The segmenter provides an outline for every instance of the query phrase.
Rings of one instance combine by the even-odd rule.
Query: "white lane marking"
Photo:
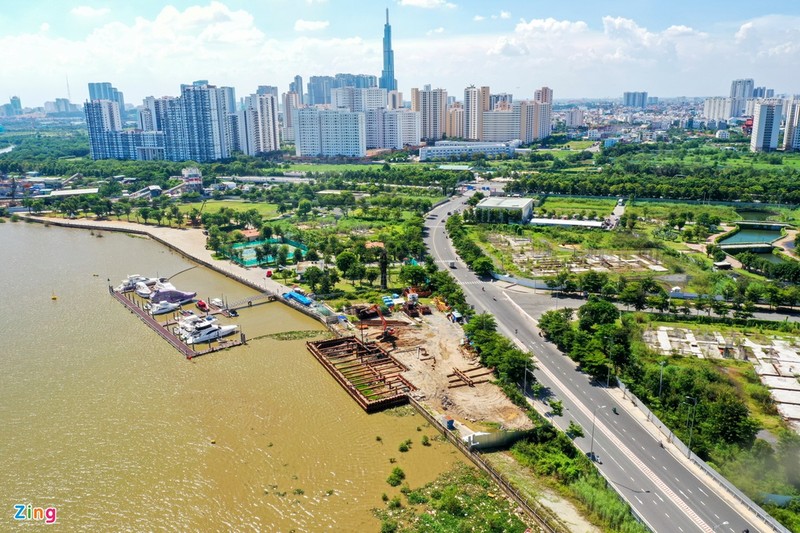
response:
[[[693,522],[699,526],[702,531],[712,533],[712,528],[689,507],[683,499],[679,496],[659,477],[615,435],[609,431],[601,418],[595,424],[599,431],[615,445],[617,449],[629,458],[634,465],[640,470],[645,477],[649,479]],[[569,397],[588,419],[592,415],[592,411],[579,401],[569,388],[559,384],[564,396]],[[558,382],[556,377],[547,367],[541,366],[540,371],[548,376],[552,382]]]

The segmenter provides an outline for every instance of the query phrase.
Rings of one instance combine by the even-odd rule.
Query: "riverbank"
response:
[[[427,360],[419,357],[416,350],[402,350],[399,356],[411,369],[409,378],[425,392],[423,396],[426,406],[439,413],[445,411],[464,422],[497,424],[509,428],[529,427],[530,422],[521,410],[512,404],[495,384],[487,383],[456,389],[449,389],[447,375],[453,367],[466,368],[475,363],[460,348],[461,328],[447,321],[441,314],[425,319],[423,328],[408,328],[405,343],[422,343],[433,357]],[[260,291],[268,290],[280,294],[289,288],[266,276],[262,269],[247,269],[231,262],[214,259],[212,252],[205,248],[206,238],[201,229],[154,226],[118,220],[65,219],[27,215],[22,215],[23,219],[51,225],[98,231],[122,232],[147,236],[160,243],[186,258]],[[580,515],[571,503],[566,500],[558,502],[547,501],[542,503],[558,515],[564,514],[566,509],[571,509],[572,522],[580,522]]]

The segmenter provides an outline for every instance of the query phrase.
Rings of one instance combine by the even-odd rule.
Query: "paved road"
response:
[[[572,419],[583,428],[586,436],[575,441],[587,454],[592,448],[598,460],[598,467],[655,532],[721,532],[740,533],[747,527],[753,532],[758,531],[749,515],[743,516],[740,510],[718,496],[715,487],[701,474],[699,478],[670,444],[661,449],[654,429],[627,410],[631,405],[615,390],[591,383],[589,378],[577,370],[573,362],[540,337],[531,315],[538,316],[543,308],[553,306],[551,295],[525,295],[502,289],[501,284],[481,281],[459,260],[443,229],[448,211],[462,211],[467,198],[457,197],[433,210],[426,221],[427,233],[426,244],[435,259],[446,267],[454,260],[457,267],[449,271],[460,283],[467,297],[477,312],[487,311],[496,317],[499,330],[535,356],[537,368],[533,375],[565,406],[565,416],[555,418],[554,422],[564,429]],[[556,300],[556,307],[563,307],[564,301]],[[612,414],[612,407],[617,407],[619,415]],[[545,406],[537,401],[539,410]]]

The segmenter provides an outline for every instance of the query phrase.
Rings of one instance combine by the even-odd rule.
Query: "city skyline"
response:
[[[671,3],[669,11],[655,8],[657,2],[624,0],[609,6],[581,1],[559,6],[516,0],[492,3],[452,0],[400,0],[379,4],[341,0],[269,1],[257,7],[241,0],[204,3],[180,0],[168,6],[152,1],[109,7],[91,7],[82,2],[45,1],[32,8],[21,3],[10,4],[0,15],[1,46],[16,53],[2,55],[4,98],[20,96],[23,106],[34,107],[67,94],[67,77],[73,103],[88,98],[87,83],[107,80],[125,94],[127,101],[138,104],[146,96],[174,95],[174,87],[188,80],[202,78],[221,86],[234,86],[239,94],[253,93],[259,85],[275,85],[283,92],[298,74],[304,78],[348,72],[380,76],[383,65],[383,29],[386,8],[390,9],[395,76],[400,91],[409,96],[411,88],[431,84],[459,95],[467,85],[491,85],[495,91],[530,97],[537,86],[551,86],[561,98],[619,98],[624,91],[643,90],[654,96],[725,96],[733,78],[754,78],[757,84],[775,89],[776,94],[798,92],[790,65],[800,60],[800,6],[781,5],[778,12],[760,12],[758,6],[743,1],[694,3],[682,0]]]

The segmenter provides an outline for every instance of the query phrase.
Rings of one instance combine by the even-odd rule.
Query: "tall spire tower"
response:
[[[397,90],[397,82],[394,76],[394,55],[391,46],[391,27],[389,23],[389,11],[387,7],[386,12],[386,22],[384,27],[383,48],[383,69],[379,83],[379,87],[391,91]]]

